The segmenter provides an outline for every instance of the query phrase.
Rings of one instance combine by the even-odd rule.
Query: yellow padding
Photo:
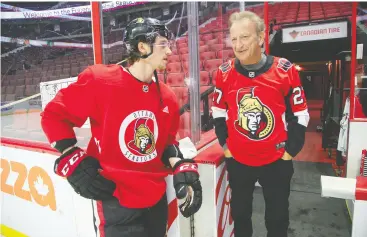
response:
[[[6,226],[2,224],[0,225],[1,229],[1,235],[5,237],[28,237],[28,236],[9,227]]]

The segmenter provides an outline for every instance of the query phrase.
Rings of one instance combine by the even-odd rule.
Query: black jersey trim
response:
[[[244,76],[252,79],[257,77],[266,72],[272,67],[274,61],[274,57],[270,55],[267,55],[267,59],[265,64],[260,68],[257,70],[250,70],[252,71],[247,70],[241,66],[240,62],[236,57],[235,62],[235,68],[237,72],[238,72]]]

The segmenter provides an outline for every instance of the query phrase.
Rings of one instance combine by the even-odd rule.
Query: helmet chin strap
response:
[[[153,73],[155,77],[155,81],[157,88],[157,90],[159,95],[160,103],[160,104],[163,108],[163,100],[161,94],[160,86],[158,77],[157,72],[155,69]]]
[[[163,106],[163,100],[161,95],[160,84],[159,86],[159,81],[156,69],[153,72],[155,78],[155,82],[157,87],[158,95],[159,95],[160,105]],[[138,57],[144,59],[150,56],[153,52],[153,47],[154,46],[150,45],[151,49],[151,52],[149,54],[143,55],[139,55],[137,54]]]

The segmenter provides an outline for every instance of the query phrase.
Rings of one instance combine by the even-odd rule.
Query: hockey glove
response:
[[[58,158],[55,162],[54,170],[56,174],[62,177],[66,177],[68,181],[75,191],[77,193],[83,197],[89,199],[98,200],[102,200],[111,199],[116,186],[115,183],[103,177],[99,172],[102,169],[97,159],[89,156],[81,149],[76,146]]]
[[[175,164],[173,168],[174,172],[173,180],[174,186],[176,193],[176,197],[179,199],[184,199],[184,202],[181,204],[179,206],[180,211],[184,217],[189,217],[197,212],[200,208],[202,204],[202,189],[201,184],[199,178],[198,167],[194,160],[188,159],[182,159]],[[190,194],[190,187],[192,192]]]

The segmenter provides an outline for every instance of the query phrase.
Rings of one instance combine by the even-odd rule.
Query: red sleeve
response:
[[[294,65],[291,69],[290,76],[290,85],[292,93],[290,97],[292,109],[293,112],[299,112],[305,110],[307,110],[307,106],[305,94],[302,86],[298,72],[295,68]]]
[[[216,80],[214,93],[213,98],[212,110],[213,118],[216,119],[214,118],[226,117],[227,104],[226,102],[223,79],[223,72],[225,72],[230,69],[230,64],[228,63],[224,63],[226,64],[221,65],[217,71],[217,75]]]
[[[73,127],[80,127],[84,124],[88,117],[90,117],[92,109],[95,104],[94,95],[95,93],[93,88],[95,83],[94,77],[91,69],[88,68],[79,74],[77,82],[71,84],[66,88],[62,89],[56,94],[55,98],[48,103],[41,115],[41,123],[43,130],[47,137],[50,143],[61,140],[75,138]]]
[[[287,107],[286,112],[287,130],[288,138],[285,146],[285,150],[294,158],[302,149],[304,145],[305,141],[305,135],[309,120],[309,115],[304,91],[302,87],[298,73],[293,65],[288,72],[289,80],[289,92],[286,98],[286,103]]]

